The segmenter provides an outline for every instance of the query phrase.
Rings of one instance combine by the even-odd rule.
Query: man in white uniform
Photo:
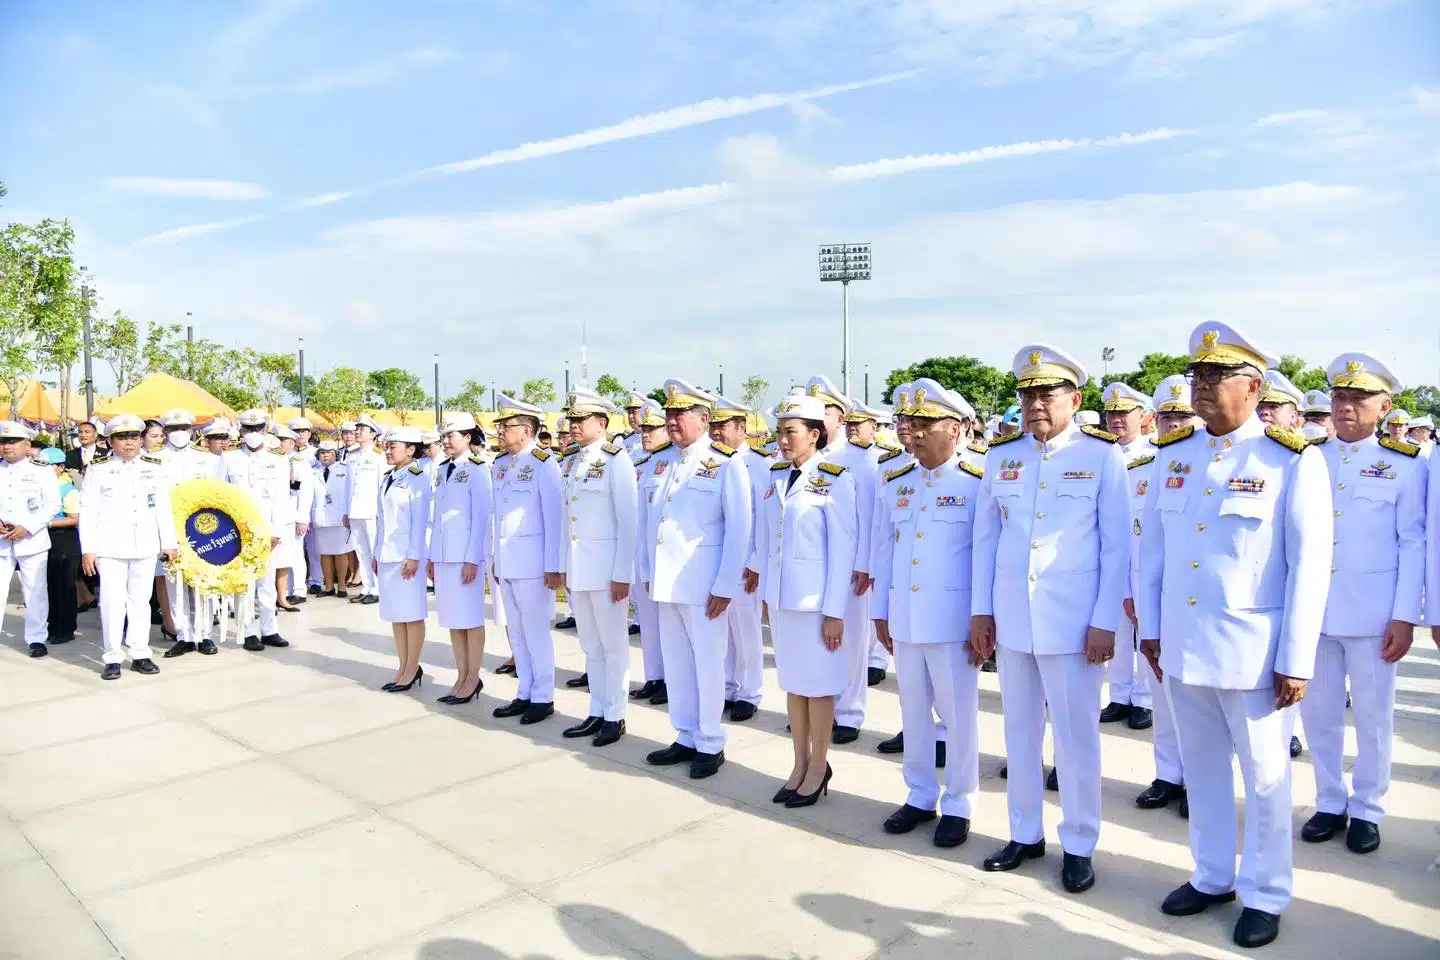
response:
[[[276,587],[277,549],[282,543],[280,534],[291,516],[286,460],[265,448],[267,415],[260,409],[250,409],[239,415],[241,448],[224,454],[222,478],[250,495],[270,531],[271,554],[269,563],[251,588],[251,605],[254,611],[249,623],[236,625],[244,632],[243,648],[256,653],[267,646],[284,647],[290,645],[278,632],[276,617],[277,592]]]
[[[753,576],[743,576],[743,589],[737,589],[727,610],[728,642],[725,664],[726,677],[724,706],[733,722],[751,720],[760,705],[763,682],[764,654],[762,623],[762,600],[757,581]],[[751,568],[755,569],[752,554],[765,545],[755,543],[756,529],[755,519],[763,506],[762,496],[769,485],[769,461],[751,448],[746,440],[748,409],[724,397],[717,397],[709,426],[710,439],[716,444],[733,452],[732,462],[743,463],[749,474],[753,506],[751,543],[747,550]]]
[[[164,465],[168,483],[171,487],[192,479],[221,479],[223,460],[192,441],[192,434],[195,417],[189,410],[173,409],[163,415],[161,422],[166,431],[166,444],[154,454]],[[172,658],[197,650],[211,656],[217,652],[215,644],[208,638],[211,628],[208,612],[198,609],[196,591],[177,580],[167,583],[172,620],[176,628],[176,641],[162,656]]]
[[[356,421],[354,432],[357,445],[346,452],[345,459],[349,481],[349,499],[344,524],[350,531],[360,569],[362,587],[348,602],[369,605],[378,603],[376,576],[372,565],[374,546],[375,519],[378,502],[380,480],[388,468],[384,453],[375,448],[375,439],[380,430],[371,417],[363,416]]]
[[[24,632],[31,658],[47,655],[49,603],[47,580],[47,566],[50,547],[49,522],[60,513],[59,485],[54,468],[31,460],[32,431],[17,421],[0,421],[0,580],[3,584],[3,593],[0,597],[0,618],[7,604],[12,575],[18,570],[25,610]]]
[[[1127,487],[1130,493],[1131,519],[1137,518],[1144,503],[1145,468],[1153,462],[1154,448],[1150,437],[1143,431],[1154,421],[1150,398],[1124,383],[1116,382],[1105,387],[1103,403],[1107,431],[1115,435],[1127,468]],[[1134,612],[1131,590],[1127,589],[1124,615],[1118,621],[1115,656],[1107,666],[1109,682],[1109,703],[1100,713],[1100,723],[1108,723],[1126,720],[1132,730],[1148,729],[1152,723],[1152,702],[1148,685],[1137,671],[1137,661],[1142,660],[1135,634]],[[1131,536],[1130,563],[1131,580],[1138,575],[1138,538]]]
[[[1356,853],[1370,853],[1379,847],[1383,802],[1389,783],[1397,663],[1411,647],[1415,625],[1422,622],[1428,465],[1416,445],[1375,436],[1376,427],[1403,386],[1385,363],[1370,355],[1347,352],[1328,367],[1336,436],[1316,444],[1327,463],[1334,510],[1334,554],[1329,594],[1315,660],[1314,675],[1301,707],[1311,747],[1317,794],[1317,810],[1301,831],[1303,841],[1324,842],[1347,828],[1346,845]],[[1357,750],[1352,792],[1347,792],[1344,777],[1346,679],[1353,697]]]
[[[883,472],[878,466],[879,459],[889,453],[899,450],[898,446],[881,443],[878,436],[880,418],[888,415],[851,397],[850,406],[844,418],[844,427],[848,441],[863,450],[872,451],[876,466],[876,493],[883,499],[884,495],[882,480]],[[875,686],[884,681],[888,671],[890,655],[886,648],[872,632],[867,661],[867,686]],[[881,521],[878,516],[872,520],[872,530]],[[872,538],[870,551],[872,555],[876,545]],[[962,449],[965,441],[962,435],[961,441]]]
[[[652,453],[639,478],[641,530],[646,543],[639,572],[658,608],[670,720],[677,733],[675,743],[647,755],[647,762],[660,766],[689,762],[691,778],[712,777],[725,761],[723,724],[724,664],[728,633],[726,611],[739,588],[752,534],[753,505],[748,471],[728,448],[715,445],[708,436],[708,424],[715,397],[684,381],[673,379],[665,381],[666,430],[671,442]]]
[[[879,642],[895,654],[905,736],[903,774],[908,791],[906,802],[883,823],[887,833],[904,834],[941,813],[932,842],[939,847],[955,847],[965,842],[978,792],[978,658],[972,657],[968,642],[974,518],[983,471],[962,460],[962,422],[975,416],[967,400],[924,377],[915,383],[914,402],[905,412],[911,420],[915,460],[885,474],[876,509],[880,519],[875,540],[873,615]],[[934,751],[937,740],[936,711],[944,721],[948,744],[944,794],[936,773]]]
[[[561,575],[576,621],[579,641],[585,653],[591,705],[586,719],[562,731],[566,738],[591,737],[594,747],[614,743],[625,733],[625,712],[628,688],[629,645],[626,621],[633,578],[638,524],[635,469],[624,448],[606,441],[606,430],[614,405],[594,391],[582,387],[568,396],[567,411],[579,448],[566,458],[561,516]]]
[[[1141,579],[1138,612],[1144,654],[1164,680],[1174,709],[1189,800],[1191,849],[1197,866],[1190,880],[1167,896],[1161,911],[1174,916],[1191,915],[1239,896],[1245,907],[1232,935],[1237,945],[1256,948],[1275,939],[1292,890],[1291,764],[1287,746],[1290,709],[1304,697],[1313,669],[1330,577],[1333,527],[1325,458],[1295,430],[1262,423],[1254,414],[1263,392],[1261,372],[1275,360],[1226,323],[1204,323],[1190,338],[1192,402],[1206,429],[1174,432],[1157,443],[1157,465],[1142,518]],[[1232,764],[1237,755],[1245,788],[1245,834],[1238,878]]]
[[[641,425],[647,402],[654,404],[654,401],[636,392],[631,392],[626,403],[626,414],[629,433],[625,438],[623,444],[633,463],[643,455]]]
[[[283,532],[287,541],[286,559],[289,563],[289,577],[276,590],[291,589],[285,598],[288,604],[295,605],[307,602],[307,597],[294,591],[295,586],[304,583],[307,578],[308,558],[304,547],[309,533],[316,489],[316,477],[310,454],[299,451],[297,446],[298,438],[293,428],[282,426],[276,428],[275,433],[280,442],[279,453],[288,463],[288,487],[290,494],[291,517]]]
[[[1328,438],[1333,438],[1335,434],[1332,416],[1332,404],[1330,395],[1323,391],[1313,390],[1305,393],[1302,414],[1303,420],[1306,425],[1314,424],[1323,428]]]
[[[552,716],[555,671],[553,641],[550,631],[555,605],[554,591],[561,586],[561,482],[555,456],[537,446],[536,437],[544,416],[542,408],[501,394],[497,419],[503,452],[493,463],[494,571],[506,611],[506,628],[514,658],[518,687],[515,699],[492,712],[496,718],[520,717],[522,724],[533,724]]]
[[[1065,890],[1076,894],[1094,885],[1092,858],[1100,827],[1101,761],[1097,712],[1104,665],[1113,657],[1115,632],[1126,593],[1131,531],[1124,460],[1112,434],[1073,422],[1087,375],[1077,360],[1056,348],[1037,344],[1020,349],[1013,363],[1021,400],[1023,432],[990,444],[976,518],[971,643],[983,660],[996,650],[1004,711],[1011,841],[984,862],[985,870],[1011,870],[1044,853],[1042,748],[1047,704],[1053,729],[1063,819],[1058,830],[1065,856],[1060,877]]]
[[[1434,421],[1432,416],[1427,414],[1411,418],[1406,433],[1407,442],[1416,445],[1420,451],[1420,456],[1428,460],[1432,453],[1435,445],[1433,437],[1434,431]]]
[[[140,453],[144,422],[132,414],[119,414],[107,426],[110,454],[99,453],[91,460],[81,491],[80,534],[83,572],[88,576],[99,575],[104,584],[100,596],[104,680],[118,680],[127,651],[134,671],[144,674],[158,674],[148,643],[149,622],[148,611],[157,555],[173,562],[177,551],[177,536],[164,467],[158,458]]]
[[[641,442],[633,454],[637,477],[637,498],[636,579],[631,593],[636,610],[636,618],[640,631],[645,682],[630,693],[632,699],[643,699],[654,705],[664,705],[668,703],[663,656],[659,633],[658,610],[646,584],[637,576],[641,565],[640,555],[647,551],[647,540],[639,525],[638,497],[645,495],[640,479],[645,475],[645,465],[652,454],[667,444],[664,413],[657,401],[645,398],[638,416],[631,415],[632,422],[639,421],[636,430]]]

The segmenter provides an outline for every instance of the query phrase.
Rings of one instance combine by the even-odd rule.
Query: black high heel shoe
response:
[[[796,790],[783,786],[772,796],[772,802],[778,804],[785,803],[796,795]]]
[[[450,705],[456,705],[468,703],[476,698],[483,689],[483,681],[480,681],[469,695],[465,696],[448,695],[438,698],[437,702]]]
[[[423,668],[417,667],[416,674],[409,683],[404,684],[400,684],[392,682],[384,685],[381,689],[386,692],[404,692],[409,690],[418,685],[422,685],[424,675]]]
[[[828,794],[828,785],[833,775],[833,771],[827,761],[825,775],[819,788],[811,794],[805,795],[795,792],[785,803],[786,808],[797,808],[815,805],[818,801],[821,794]]]

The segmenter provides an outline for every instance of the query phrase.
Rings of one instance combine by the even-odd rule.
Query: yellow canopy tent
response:
[[[57,427],[60,419],[59,412],[52,403],[43,384],[38,380],[23,381],[20,388],[16,414],[19,419],[33,426]],[[0,385],[0,417],[10,418],[11,397],[8,390]]]
[[[95,414],[104,420],[122,413],[130,413],[146,419],[157,419],[171,409],[180,408],[188,411],[195,416],[197,424],[203,424],[222,416],[232,420],[238,416],[234,410],[194,383],[162,373],[153,373],[126,393],[96,408]]]

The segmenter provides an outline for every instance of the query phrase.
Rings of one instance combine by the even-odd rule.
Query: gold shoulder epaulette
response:
[[[1118,436],[1100,428],[1088,425],[1081,425],[1081,432],[1091,437],[1110,443],[1114,443],[1118,441]]]
[[[92,466],[96,464],[108,462],[110,458],[110,454],[107,452],[97,452],[92,457],[90,464]]]
[[[992,449],[996,447],[1022,438],[1025,434],[1022,432],[1017,432],[1006,436],[996,437],[988,442],[988,449]]]
[[[914,470],[917,465],[913,460],[912,462],[903,467],[899,468],[895,470],[886,472],[885,479],[887,483],[905,475]]]
[[[469,459],[472,463],[479,464],[484,464],[485,462],[484,458],[474,453],[469,454]]]
[[[573,443],[563,448],[559,455],[560,457],[565,458],[572,456],[580,450],[580,447],[578,443]]]
[[[637,467],[647,462],[650,458],[650,454],[646,453],[638,459],[634,461],[634,466]]]
[[[835,464],[826,462],[818,465],[818,469],[823,472],[832,476],[839,476],[845,472],[846,468]]]
[[[850,438],[849,443],[861,449],[870,449],[874,444],[873,442],[863,441],[854,438]]]
[[[967,444],[967,449],[972,452],[978,454],[983,454],[988,452],[989,447],[984,441],[972,441]]]
[[[1325,444],[1329,438],[1328,433],[1326,436],[1318,437],[1308,441],[1308,446],[1319,446]]]
[[[903,450],[893,450],[879,458],[878,463],[883,464],[900,456],[903,452]]]
[[[728,458],[733,456],[736,450],[724,444],[712,442],[712,447],[715,451]]]
[[[903,448],[884,441],[877,440],[875,441],[876,445],[885,450],[894,452],[903,450]]]
[[[415,463],[411,463],[408,468],[410,473],[414,475],[419,475],[425,472],[422,467]]]
[[[609,455],[614,456],[621,452],[622,448],[612,443],[606,443],[602,445],[602,450]]]
[[[141,459],[146,462],[158,465],[163,465],[163,461],[159,458],[148,454],[142,454]]]
[[[1154,454],[1138,458],[1132,461],[1127,464],[1127,469],[1134,469],[1148,464],[1153,462],[1155,458]]]
[[[1158,449],[1188,438],[1195,432],[1195,426],[1191,424],[1169,432],[1157,438],[1153,443]]]
[[[1270,425],[1265,428],[1265,435],[1275,441],[1297,453],[1303,452],[1307,446],[1307,442],[1301,432],[1291,429]]]
[[[1387,436],[1380,439],[1379,443],[1381,446],[1411,458],[1417,457],[1421,448],[1417,445],[1404,441],[1396,441]]]
[[[958,465],[961,470],[979,479],[984,479],[984,469],[974,465],[967,461],[961,460]]]
[[[551,454],[547,451],[542,449],[538,447],[532,448],[532,453],[534,457],[542,462],[546,461],[551,458]]]
[[[772,464],[770,468],[771,471],[778,471],[791,469],[792,465],[789,460],[785,461],[778,461]]]
[[[670,440],[664,441],[651,452],[652,454],[660,452],[670,448],[672,444]]]
[[[768,452],[763,441],[753,439],[748,442],[750,449],[756,453],[763,455],[768,455]]]

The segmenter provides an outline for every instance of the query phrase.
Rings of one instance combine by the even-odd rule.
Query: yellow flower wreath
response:
[[[249,495],[230,484],[212,479],[191,479],[176,485],[170,493],[179,543],[177,562],[180,575],[188,586],[204,594],[238,594],[243,592],[263,574],[269,563],[271,534],[266,521]]]

